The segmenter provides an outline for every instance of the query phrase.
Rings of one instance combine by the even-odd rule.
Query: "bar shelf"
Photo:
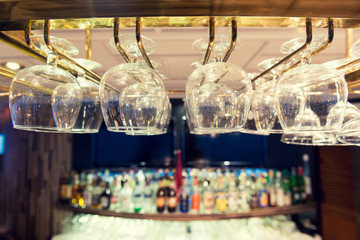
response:
[[[316,210],[317,205],[314,201],[310,203],[302,204],[292,206],[258,209],[245,212],[237,213],[209,214],[193,214],[189,213],[185,214],[179,213],[165,213],[161,214],[153,213],[155,214],[145,213],[129,213],[87,208],[79,208],[71,206],[61,203],[57,203],[58,209],[69,211],[73,211],[75,213],[81,213],[94,214],[104,216],[109,216],[125,218],[138,219],[147,219],[165,221],[200,221],[221,220],[236,219],[256,217],[263,217],[288,214],[295,214],[312,211]]]

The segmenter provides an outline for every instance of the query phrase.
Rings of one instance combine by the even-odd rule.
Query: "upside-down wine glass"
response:
[[[101,104],[104,120],[109,131],[121,132],[132,135],[151,135],[162,134],[165,127],[161,124],[164,120],[169,108],[169,100],[161,76],[153,69],[143,64],[136,63],[132,60],[128,59],[128,63],[118,65],[108,70],[104,75],[101,81],[99,91]],[[127,51],[136,58],[139,54],[143,54],[137,44],[136,40],[127,40],[123,39],[125,44],[125,52]],[[155,44],[151,41],[143,41],[144,48],[151,52],[155,49]],[[119,20],[115,18],[114,31],[116,37],[118,33],[116,29],[119,25]],[[137,34],[140,30],[140,22],[137,18]],[[120,37],[120,43],[123,44]],[[115,40],[113,45],[115,46]]]
[[[214,30],[215,28],[213,18],[210,22],[210,38],[203,63],[204,65],[197,67],[190,75],[186,84],[185,94],[186,108],[188,112],[186,116],[190,117],[188,125],[193,127],[194,132],[201,134],[211,134],[224,133],[238,131],[243,128],[247,120],[250,104],[250,100],[252,88],[252,84],[246,72],[241,68],[226,61],[230,54],[236,44],[237,29],[235,20],[232,21],[232,33],[231,44],[223,59],[217,59],[217,62],[207,63],[210,56],[213,44],[216,38],[214,40]],[[219,47],[224,45],[219,43]],[[220,52],[224,53],[223,48]]]
[[[348,93],[346,82],[342,74],[335,70],[330,69],[319,64],[311,64],[311,52],[318,49],[326,43],[326,37],[322,36],[315,36],[311,45],[306,51],[302,52],[301,66],[295,68],[288,71],[281,76],[275,87],[275,99],[278,116],[285,135],[286,136],[282,136],[290,141],[287,143],[302,144],[312,144],[313,139],[317,139],[316,144],[333,144],[333,138],[322,137],[324,133],[328,133],[335,134],[341,127],[343,122]],[[280,51],[287,54],[295,49],[306,40],[303,38],[297,38],[283,44]],[[338,115],[332,118],[328,118],[333,107],[337,108]]]
[[[268,75],[272,76],[272,79],[262,83],[257,87],[253,94],[252,102],[251,106],[254,114],[254,119],[256,127],[259,132],[265,132],[269,133],[276,134],[282,133],[282,129],[278,119],[275,103],[274,94],[275,85],[282,71],[291,66],[293,61],[289,60],[287,61],[271,71]],[[258,65],[259,71],[264,71],[269,68],[278,63],[282,59],[278,58],[273,58],[262,61]],[[256,80],[259,81],[259,79]]]
[[[76,70],[78,74],[77,80],[80,85],[82,91],[83,97],[81,108],[79,114],[75,123],[71,130],[72,133],[97,133],[101,125],[103,119],[101,109],[99,93],[99,85],[85,78],[85,73],[82,69],[71,63],[66,60],[61,61]],[[77,63],[89,70],[93,70],[102,67],[102,65],[95,61],[79,58],[72,59]]]
[[[69,132],[74,125],[79,112],[82,100],[82,91],[75,77],[66,71],[56,67],[57,56],[52,53],[47,47],[42,36],[31,36],[31,40],[35,46],[43,51],[47,54],[47,65],[37,65],[25,68],[16,74],[11,83],[9,93],[9,106],[14,128],[24,130],[43,132]],[[59,51],[67,55],[72,56],[78,54],[78,49],[72,44],[66,40],[61,38],[50,37],[55,48]]]

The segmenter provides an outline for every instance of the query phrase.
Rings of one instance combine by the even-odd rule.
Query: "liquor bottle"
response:
[[[215,194],[213,189],[212,184],[209,179],[205,179],[203,185],[204,186],[203,191],[204,212],[207,214],[210,214],[214,212],[215,202]]]
[[[84,203],[86,207],[91,207],[92,205],[92,201],[93,187],[92,182],[93,184],[93,178],[92,174],[88,174],[87,177],[87,185],[83,193],[83,195]]]
[[[228,197],[228,207],[230,212],[236,212],[238,209],[238,193],[235,180],[235,176],[234,173],[231,173],[230,176],[229,186]]]
[[[76,172],[73,177],[73,184],[72,193],[71,204],[75,207],[79,207],[79,203],[83,203],[82,194],[81,192],[80,194],[80,189],[79,185],[80,183],[79,176]]]
[[[304,170],[305,186],[305,190],[307,197],[307,201],[311,201],[313,200],[312,191],[312,187],[310,173],[309,159],[309,155],[307,154],[303,154]]]
[[[121,200],[122,182],[122,175],[117,175],[115,178],[116,185],[115,185],[113,193],[113,198],[115,194],[117,199],[116,203],[113,207],[111,206],[112,209],[118,212],[122,211],[121,210]]]
[[[177,203],[177,199],[175,181],[171,179],[167,194],[167,209],[169,213],[174,213],[176,210]]]
[[[251,209],[255,209],[259,208],[259,199],[257,186],[256,181],[256,177],[254,173],[251,176],[250,193],[250,202],[249,200],[250,207]]]
[[[223,177],[221,174],[218,178],[218,185],[216,195],[216,208],[219,213],[223,213],[227,211],[227,192],[224,185]]]
[[[299,189],[297,173],[296,174],[296,169],[297,168],[293,167],[291,169],[290,183],[290,187],[291,193],[292,204],[297,204],[301,203],[301,197]]]
[[[276,174],[275,184],[276,200],[276,206],[281,207],[283,207],[285,204],[285,197],[282,178],[282,173],[281,171],[277,171]]]
[[[268,172],[267,190],[268,194],[269,204],[270,207],[276,207],[276,194],[275,189],[274,174],[274,170],[270,169]]]
[[[141,211],[143,203],[143,190],[139,180],[137,178],[135,181],[135,186],[133,192],[133,201],[134,211],[135,213],[139,213]]]
[[[260,208],[264,208],[268,207],[268,194],[265,186],[266,184],[266,180],[263,174],[260,174],[260,176],[257,181],[257,185],[259,196],[259,206]]]
[[[179,203],[179,210],[181,213],[185,213],[189,212],[190,190],[188,184],[187,178],[185,177],[183,177],[182,180],[182,184],[180,188],[178,193]]]
[[[159,179],[158,184],[158,189],[156,195],[156,208],[158,213],[163,213],[165,209],[166,193],[163,184],[163,180],[161,179]]]
[[[301,166],[299,167],[298,168],[297,180],[299,192],[300,198],[300,202],[302,203],[306,203],[307,201],[306,186],[305,179],[303,175],[303,169]]]
[[[132,209],[132,189],[130,186],[128,178],[130,177],[126,176],[125,177],[122,181],[121,198],[121,211],[124,212],[130,212]]]
[[[247,175],[245,171],[241,171],[239,178],[239,204],[242,212],[243,211],[248,211],[250,210],[250,206],[248,201],[249,199],[249,190],[246,184],[247,182]],[[249,185],[250,187],[250,184]]]
[[[290,185],[289,172],[287,169],[284,169],[282,173],[283,186],[284,192],[284,206],[291,206],[292,204],[292,197]]]
[[[196,176],[193,180],[193,191],[191,199],[191,206],[192,212],[196,212],[196,213],[200,212],[201,200],[201,196],[199,190],[198,182],[198,178]]]
[[[71,182],[71,178],[69,175],[65,175],[61,178],[60,183],[60,200],[62,203],[69,204],[71,203],[72,193],[72,189],[73,187]]]
[[[99,209],[101,207],[100,196],[102,194],[101,181],[101,180],[98,176],[97,178],[93,180],[93,186],[92,203],[92,207],[95,208]]]
[[[149,213],[153,212],[153,206],[154,202],[153,195],[153,191],[151,187],[151,182],[150,177],[146,177],[145,183],[144,194],[144,211],[145,213]]]
[[[101,208],[104,210],[108,210],[110,208],[112,192],[111,190],[108,182],[105,182],[105,186],[104,190],[100,196],[100,200]]]

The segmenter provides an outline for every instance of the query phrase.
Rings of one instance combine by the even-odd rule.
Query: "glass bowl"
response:
[[[167,103],[165,87],[161,78],[156,71],[146,66],[133,63],[127,63],[118,65],[108,70],[104,75],[101,81],[99,90],[101,106],[105,122],[108,130],[118,132],[141,131],[147,134],[148,132],[157,131]]]
[[[204,65],[195,69],[189,77],[186,86],[186,102],[191,122],[194,127],[194,131],[201,133],[221,133],[233,131],[237,129],[241,129],[246,123],[250,106],[250,101],[252,89],[252,84],[246,73],[242,68],[230,63],[217,62]]]

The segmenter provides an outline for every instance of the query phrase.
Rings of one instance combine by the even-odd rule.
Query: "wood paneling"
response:
[[[12,234],[16,239],[23,240],[27,239],[42,240],[46,240],[50,238],[52,234],[60,231],[62,219],[66,218],[65,214],[70,214],[56,210],[55,205],[58,198],[60,176],[65,172],[71,170],[72,152],[72,135],[66,134],[56,134],[38,133],[14,130],[11,125],[9,118],[1,123],[1,133],[5,134],[6,143],[5,154],[1,156],[0,177],[0,225]]]
[[[354,173],[360,171],[354,170],[355,166],[352,158],[351,147],[319,147],[319,172],[320,198],[321,227],[324,240],[359,239],[359,228],[357,207],[357,187]]]

